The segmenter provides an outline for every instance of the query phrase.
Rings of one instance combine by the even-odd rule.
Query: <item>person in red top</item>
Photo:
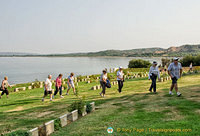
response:
[[[58,92],[59,91],[61,99],[62,97],[63,99],[62,92],[62,76],[64,75],[60,74],[59,75],[56,80],[56,85],[55,86],[56,90],[54,94],[54,97]]]

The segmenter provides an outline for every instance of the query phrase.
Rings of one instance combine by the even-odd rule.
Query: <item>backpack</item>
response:
[[[106,86],[107,88],[111,88],[111,84],[109,80],[107,78],[106,82]]]

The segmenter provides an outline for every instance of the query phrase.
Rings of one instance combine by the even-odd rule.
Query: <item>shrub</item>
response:
[[[30,134],[26,131],[22,130],[18,130],[7,134],[4,135],[6,136],[29,136]]]
[[[134,59],[130,61],[129,60],[129,64],[128,67],[131,68],[147,68],[151,66],[151,63],[148,61],[140,59]]]
[[[61,129],[61,123],[60,119],[56,119],[55,121],[54,119],[54,129],[57,131]]]
[[[162,67],[167,66],[170,64],[170,59],[164,58],[161,59],[162,63]]]
[[[193,63],[193,66],[200,66],[200,55],[194,56],[188,55],[184,57],[179,61],[182,63],[182,66],[187,67],[189,67],[190,64]]]
[[[40,84],[38,80],[37,81],[37,78],[32,86],[34,88],[39,88],[40,86]]]
[[[85,102],[85,98],[83,97],[84,98],[80,98],[74,102],[68,107],[68,111],[71,112],[75,110],[78,110],[78,114],[81,115],[82,115],[84,108]]]
[[[88,103],[86,106],[86,112],[89,113],[92,111],[92,105]]]

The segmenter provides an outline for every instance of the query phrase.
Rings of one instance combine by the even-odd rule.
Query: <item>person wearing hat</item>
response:
[[[122,91],[124,79],[123,75],[124,77],[123,68],[120,66],[118,71],[117,74],[118,88],[119,93],[123,92]]]
[[[172,91],[174,87],[175,88],[178,98],[179,96],[180,98],[181,94],[178,90],[177,81],[180,77],[181,79],[182,71],[182,66],[180,62],[177,61],[180,59],[175,57],[173,60],[173,62],[169,65],[168,69],[168,73],[172,80],[172,84],[170,88],[169,94],[172,95],[173,95]]]
[[[157,62],[155,61],[153,61],[152,66],[151,66],[149,71],[149,75],[148,79],[150,80],[151,78],[152,82],[152,83],[149,89],[150,92],[152,92],[152,88],[155,94],[156,92],[156,84],[157,76],[160,80],[160,72],[157,66]]]
[[[101,97],[105,97],[106,85],[107,75],[107,71],[105,70],[103,70],[100,78],[100,83],[102,88],[102,92],[100,94]]]

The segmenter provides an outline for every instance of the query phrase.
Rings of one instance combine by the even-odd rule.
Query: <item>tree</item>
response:
[[[129,62],[129,63],[128,67],[131,68],[146,68],[150,67],[151,63],[148,61],[140,59],[134,59],[130,61]]]

